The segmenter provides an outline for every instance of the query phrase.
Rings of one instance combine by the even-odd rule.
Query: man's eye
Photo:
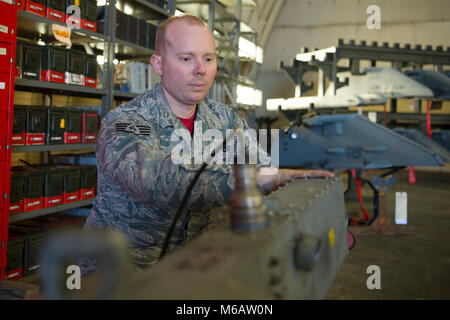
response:
[[[182,57],[181,60],[186,62],[189,61],[190,61],[190,57]]]

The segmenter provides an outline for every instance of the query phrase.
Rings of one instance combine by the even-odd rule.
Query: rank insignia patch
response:
[[[130,123],[117,123],[115,126],[117,132],[120,132],[131,133],[135,135],[140,135],[149,136],[151,128],[148,126],[137,125]]]

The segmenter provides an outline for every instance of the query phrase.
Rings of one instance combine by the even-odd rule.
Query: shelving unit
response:
[[[17,17],[18,15],[18,37],[23,37],[36,40],[41,39],[45,42],[55,41],[53,35],[52,28],[52,24],[60,25],[65,27],[66,24],[26,11],[18,10]],[[106,37],[105,35],[85,29],[72,29],[71,40],[72,42],[79,43],[97,41],[105,41]]]
[[[52,151],[60,151],[93,150],[94,144],[35,145],[27,146],[11,146],[12,119],[14,90],[22,92],[41,93],[44,106],[52,106],[55,95],[73,97],[80,97],[102,99],[98,109],[101,117],[114,107],[115,101],[132,99],[139,95],[129,92],[114,91],[114,60],[135,60],[144,59],[148,60],[155,50],[115,38],[116,7],[127,6],[129,11],[130,7],[133,15],[152,23],[156,24],[172,15],[175,9],[175,0],[165,1],[163,9],[150,1],[144,0],[106,1],[105,33],[94,32],[86,29],[70,29],[70,40],[73,45],[84,47],[87,53],[103,56],[104,64],[99,66],[100,80],[97,88],[61,83],[34,80],[18,78],[14,79],[15,51],[15,38],[30,42],[37,43],[43,42],[48,45],[65,45],[55,39],[53,33],[53,25],[65,27],[65,24],[27,11],[18,10],[15,1],[11,4],[16,15],[13,20],[18,26],[13,28],[15,32],[11,53],[12,58],[10,71],[11,79],[11,100],[8,111],[8,128],[5,133],[8,137],[6,149],[8,150],[8,166],[2,167],[0,176],[4,188],[0,210],[0,233],[1,247],[0,264],[1,278],[5,278],[8,230],[8,225],[25,220],[58,212],[91,205],[94,199],[89,199],[38,210],[9,215],[9,198],[11,153],[17,154],[24,153],[39,153],[41,162],[48,160]]]
[[[82,95],[92,97],[100,98],[105,95],[106,90],[102,89],[98,89],[90,87],[52,82],[27,79],[15,78],[15,86],[16,90],[33,91],[48,94],[54,94],[77,95]]]
[[[94,199],[88,199],[75,202],[57,206],[32,211],[28,212],[24,212],[19,214],[9,215],[9,224],[14,223],[21,221],[46,215],[53,213],[59,212],[76,208],[87,206],[92,204]]]
[[[217,92],[210,97],[234,107],[246,108],[249,106],[239,106],[236,101],[236,85],[241,84],[254,86],[253,78],[245,78],[239,71],[239,63],[246,59],[239,59],[239,37],[242,35],[256,42],[256,33],[240,21],[241,6],[256,6],[252,0],[224,0],[220,1],[210,0],[186,1],[165,0],[163,9],[148,0],[106,0],[104,34],[83,29],[71,29],[70,38],[72,45],[85,48],[87,53],[103,57],[104,63],[98,67],[100,78],[97,88],[18,78],[14,79],[13,73],[15,62],[13,60],[11,71],[11,83],[16,91],[41,93],[44,106],[53,106],[54,95],[102,99],[98,114],[102,117],[112,109],[117,101],[129,100],[138,96],[139,94],[114,90],[114,61],[135,61],[144,60],[148,62],[154,50],[131,42],[116,38],[115,31],[117,9],[156,25],[175,13],[175,8],[198,15],[207,21],[210,28],[217,37],[217,54],[219,58],[218,71],[214,87],[210,92]],[[0,271],[6,269],[7,233],[9,224],[58,212],[91,205],[94,199],[90,199],[38,210],[9,215],[8,205],[9,200],[11,153],[39,153],[41,161],[46,162],[54,151],[70,151],[92,149],[94,144],[35,145],[31,146],[11,146],[12,118],[13,104],[11,101],[8,118],[10,123],[7,130],[9,160],[4,179],[5,185],[0,225],[2,247],[0,265]],[[35,43],[43,42],[47,45],[65,45],[55,39],[53,33],[53,25],[64,26],[66,24],[25,11],[17,10],[15,20],[17,24],[16,35],[18,39]],[[0,278],[5,278],[3,272]],[[13,91],[9,96],[14,97]]]
[[[24,152],[39,152],[54,151],[58,151],[77,150],[90,149],[94,148],[95,144],[61,144],[59,145],[43,145],[21,146],[12,146],[12,153],[17,152],[15,153]]]
[[[106,1],[107,9],[105,16],[105,33],[106,41],[102,43],[95,43],[94,48],[103,52],[105,62],[103,70],[104,87],[106,91],[102,111],[103,115],[110,111],[113,107],[115,100],[129,100],[139,95],[129,92],[123,92],[114,89],[114,66],[113,62],[116,58],[118,61],[129,60],[140,60],[145,59],[149,62],[150,56],[155,53],[153,49],[144,47],[115,37],[116,15],[117,8],[125,12],[125,4],[128,10],[130,10],[133,16],[143,19],[154,24],[157,24],[174,14],[175,10],[175,0],[165,1],[165,5],[163,9],[147,0],[121,0],[117,1]]]
[[[151,49],[134,44],[120,39],[116,39],[115,52],[115,57],[119,60],[127,60],[132,58],[147,57],[148,57],[155,53],[156,52],[152,49]]]
[[[171,0],[167,1],[165,9],[162,8],[154,4],[147,0],[128,0],[124,1],[122,0],[117,1],[119,8],[125,4],[129,5],[133,10],[134,15],[146,20],[151,21],[160,21],[165,19],[173,15],[174,11],[175,0]]]
[[[369,64],[373,67],[388,62],[394,70],[401,72],[406,68],[421,69],[426,65],[432,65],[435,70],[442,72],[443,68],[450,65],[450,47],[434,46],[429,45],[425,46],[408,44],[402,46],[398,43],[378,42],[374,41],[370,43],[364,40],[357,43],[352,39],[347,42],[339,38],[336,45],[325,49],[316,49],[310,52],[308,48],[303,48],[292,61],[292,65],[286,67],[281,61],[279,67],[296,84],[296,92],[299,97],[312,87],[302,80],[307,71],[317,71],[318,96],[323,96],[325,92],[325,84],[328,83],[328,89],[332,94],[336,94],[336,90],[347,85],[348,81],[340,81],[337,73],[346,71],[354,75],[359,75],[363,72],[362,63]],[[434,124],[449,126],[448,116],[442,115],[430,114],[428,109],[427,115],[420,113],[422,100],[416,98],[416,113],[397,112],[397,98],[390,98],[389,113],[379,112],[383,116],[377,117],[379,124],[385,120],[391,126],[413,123],[423,127],[427,117]],[[301,111],[286,111],[285,115],[308,112],[306,109]],[[332,109],[328,112],[338,112]],[[433,101],[430,97],[429,102]]]
[[[13,112],[13,106],[15,63],[16,41],[17,35],[16,31],[17,21],[17,5],[5,1],[0,3],[1,12],[0,13],[2,31],[0,34],[0,42],[2,54],[2,59],[0,62],[0,79],[1,84],[0,97],[0,196],[0,279],[4,279],[6,275],[5,271],[7,264],[8,222],[10,178],[11,172],[11,148],[10,148],[12,136]]]
[[[120,98],[131,99],[135,98],[136,97],[140,95],[135,93],[130,92],[118,91],[115,90],[113,93],[114,97]]]
[[[354,74],[360,74],[360,61],[370,61],[373,67],[378,62],[390,62],[393,68],[400,71],[406,66],[422,68],[423,65],[430,64],[434,65],[436,69],[442,71],[443,65],[450,65],[449,47],[446,52],[442,46],[438,46],[433,49],[431,45],[424,48],[420,45],[413,46],[410,44],[406,44],[401,48],[398,42],[390,46],[388,42],[385,42],[380,45],[375,41],[370,44],[365,41],[356,44],[354,39],[345,44],[343,39],[339,39],[337,45],[326,49],[310,51],[306,48],[303,48],[301,53],[297,54],[294,69],[296,68],[300,78],[304,75],[301,69],[305,64],[321,71],[319,83],[323,82],[326,77],[329,81],[334,94],[338,88],[343,85],[337,80],[337,72],[342,71],[350,71]],[[348,68],[338,67],[338,62],[343,59],[348,60]]]

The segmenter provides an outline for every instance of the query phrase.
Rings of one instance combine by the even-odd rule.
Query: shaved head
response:
[[[209,30],[207,25],[205,21],[198,17],[194,15],[190,14],[184,14],[177,16],[172,16],[163,22],[161,24],[158,29],[156,34],[156,38],[155,49],[156,55],[160,55],[164,53],[166,49],[167,43],[167,33],[168,27],[172,24],[177,21],[183,21],[190,25],[201,26],[206,28]]]

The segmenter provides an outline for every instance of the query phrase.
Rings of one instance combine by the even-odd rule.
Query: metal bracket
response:
[[[410,226],[399,226],[392,224],[391,218],[388,218],[386,210],[387,200],[386,194],[388,187],[396,181],[397,177],[396,173],[404,167],[398,167],[400,168],[395,168],[379,176],[371,178],[369,173],[364,171],[361,175],[366,183],[367,181],[374,192],[374,210],[372,218],[368,221],[367,225],[361,226],[350,226],[350,231],[356,235],[372,235],[377,234],[390,235],[409,234],[414,233],[414,227]]]
[[[282,61],[279,64],[279,69],[285,72],[288,76],[294,83],[299,89],[299,92],[296,92],[296,96],[301,96],[302,93],[313,88],[313,84],[306,84],[303,80],[303,75],[308,71],[316,71],[317,67],[309,65],[306,63],[297,60],[293,60],[291,67],[287,66],[286,67]]]

